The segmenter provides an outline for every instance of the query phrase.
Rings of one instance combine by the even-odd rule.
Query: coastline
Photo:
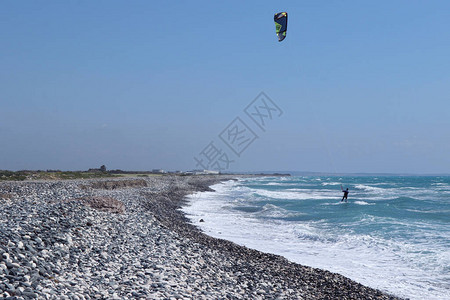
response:
[[[190,222],[179,208],[186,204],[185,196],[198,191],[211,191],[210,185],[236,178],[236,175],[209,175],[205,176],[163,176],[155,178],[139,178],[28,182],[4,182],[0,184],[1,221],[0,226],[0,296],[9,297],[56,299],[61,295],[76,299],[239,299],[400,299],[355,282],[341,275],[293,263],[280,256],[261,252],[206,235]],[[119,209],[121,202],[125,210]]]

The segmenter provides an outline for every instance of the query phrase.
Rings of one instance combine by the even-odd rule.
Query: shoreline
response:
[[[305,293],[289,295],[287,299],[302,299],[302,297],[308,299],[402,299],[397,297],[360,284],[342,275],[325,270],[306,266],[292,262],[282,256],[263,252],[239,245],[233,242],[223,239],[212,237],[203,232],[189,220],[183,212],[179,210],[182,206],[186,205],[188,200],[184,197],[190,193],[186,193],[185,195],[177,199],[172,199],[176,206],[170,205],[166,211],[175,211],[176,217],[170,213],[167,219],[160,219],[169,228],[177,232],[181,235],[212,249],[224,252],[237,260],[238,265],[247,263],[254,264],[251,269],[252,274],[257,275],[253,272],[261,273],[262,278],[270,277],[274,281],[289,281],[285,289],[296,289]],[[228,180],[218,179],[204,184],[199,192],[210,191],[215,192],[210,186]],[[249,176],[239,176],[243,178]],[[174,218],[177,222],[173,222]]]
[[[242,246],[229,241],[208,236],[190,222],[180,208],[187,203],[185,196],[200,191],[211,191],[211,185],[239,177],[235,175],[209,175],[205,176],[165,176],[150,178],[103,179],[14,183],[4,182],[0,184],[0,195],[9,199],[0,200],[2,207],[0,229],[0,296],[11,297],[57,299],[60,294],[73,299],[218,299],[401,299],[360,284],[341,275],[293,263],[281,256],[265,253]],[[113,205],[114,200],[123,204],[124,212]]]

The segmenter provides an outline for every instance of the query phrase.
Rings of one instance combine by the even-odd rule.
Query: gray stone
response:
[[[0,183],[0,191],[14,194],[14,203],[0,202],[0,237],[8,243],[0,243],[0,290],[21,293],[21,298],[64,299],[92,299],[95,295],[101,299],[125,299],[130,298],[157,299],[303,299],[390,299],[385,294],[359,285],[344,277],[290,263],[278,257],[241,247],[229,242],[208,237],[190,224],[178,209],[184,204],[184,195],[191,192],[209,190],[208,186],[229,177],[222,176],[202,177],[161,176],[142,179],[146,185],[133,186],[132,179],[115,179]],[[126,210],[120,214],[93,209],[78,199],[88,197],[110,197],[124,204]],[[3,292],[3,296],[12,296],[7,292]]]

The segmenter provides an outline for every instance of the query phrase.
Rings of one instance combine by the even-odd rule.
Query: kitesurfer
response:
[[[344,201],[344,198],[346,203],[347,201],[349,191],[348,187],[345,191],[342,186],[341,184],[341,189],[344,194],[342,198],[341,202]]]

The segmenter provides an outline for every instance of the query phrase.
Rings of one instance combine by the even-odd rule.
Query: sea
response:
[[[412,299],[450,299],[450,176],[287,176],[249,178],[225,182],[211,187],[217,192],[200,192],[189,196],[189,204],[182,209],[196,226],[210,236],[225,239],[261,251],[281,255],[293,262],[341,274],[362,284],[400,297]],[[348,202],[341,202],[342,196],[341,186],[349,189]]]

